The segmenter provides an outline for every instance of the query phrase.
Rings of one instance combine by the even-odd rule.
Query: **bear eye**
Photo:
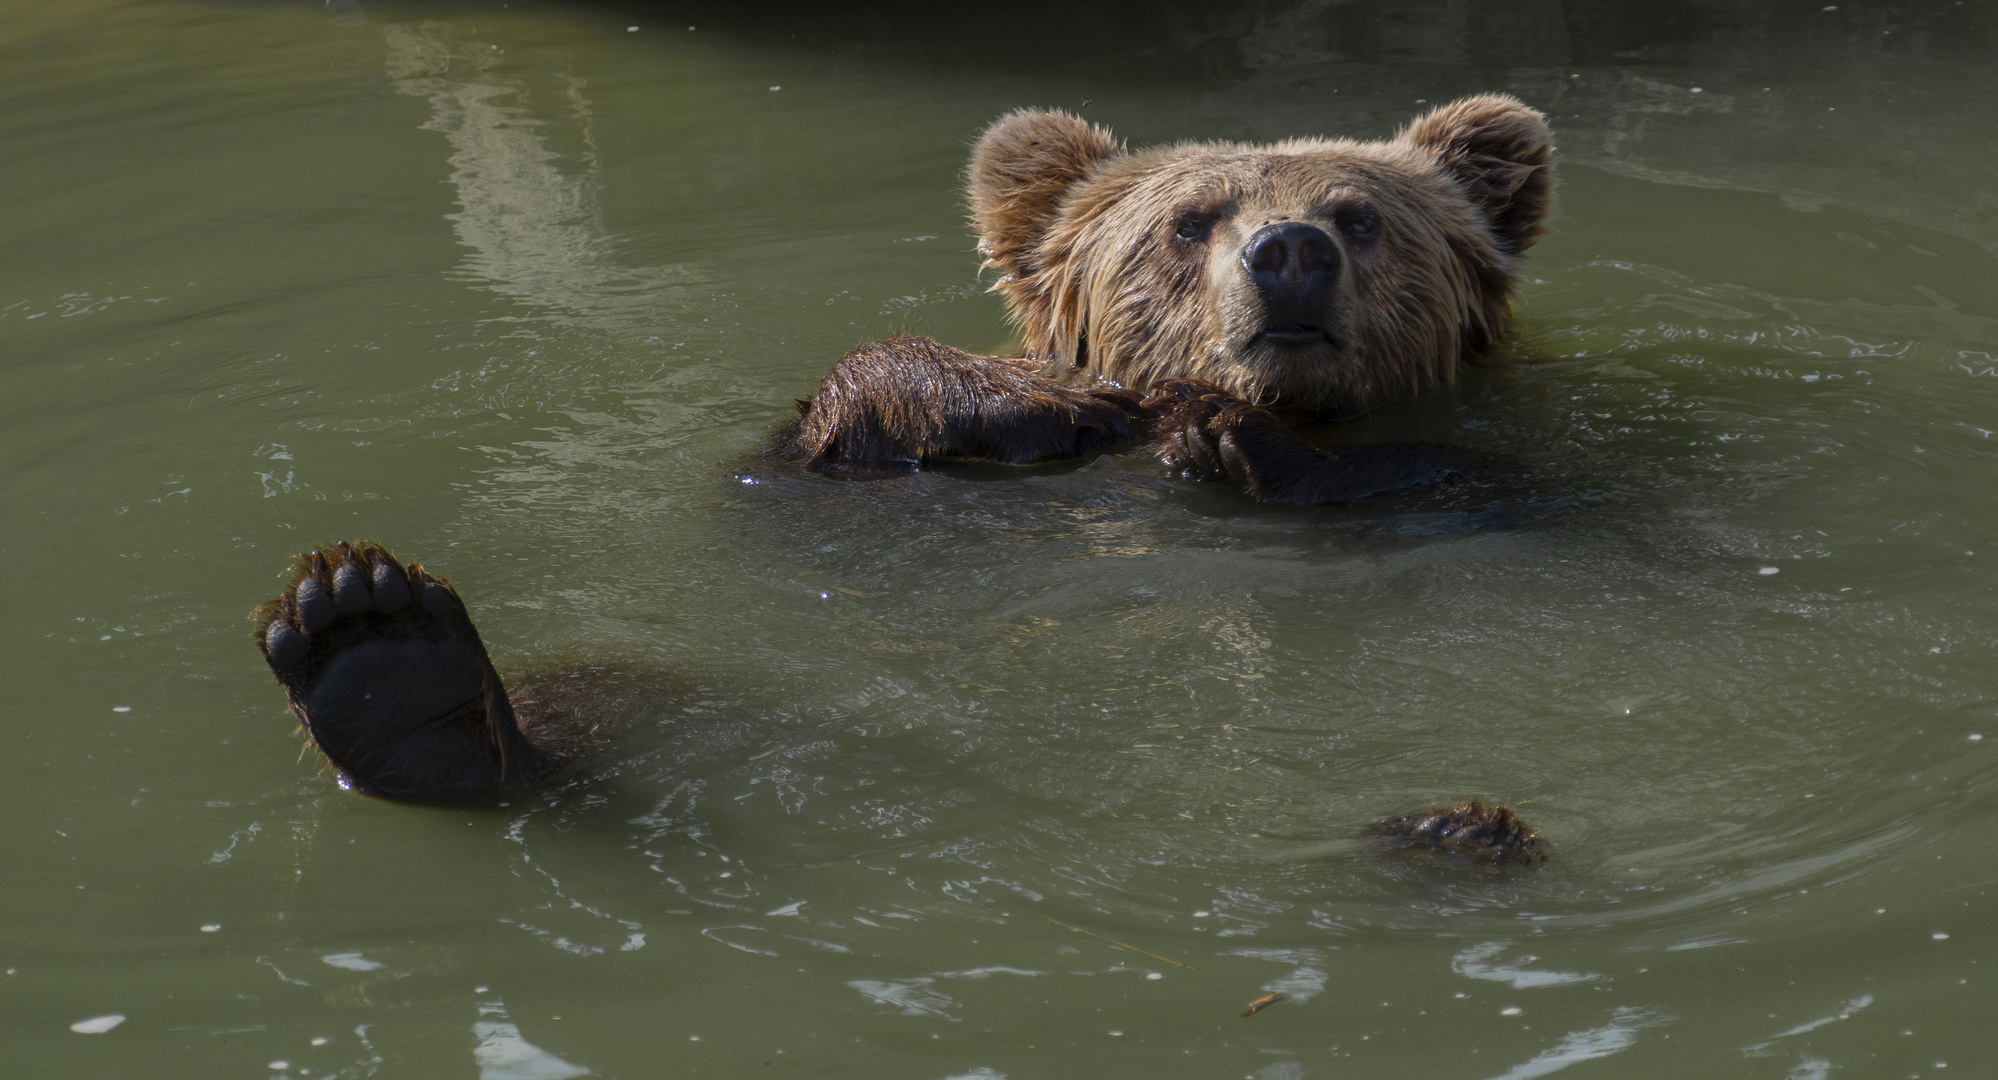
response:
[[[1203,239],[1209,232],[1214,220],[1212,216],[1203,214],[1187,214],[1179,219],[1175,233],[1176,237],[1184,241],[1193,241]]]
[[[1341,232],[1351,238],[1358,240],[1369,239],[1377,233],[1379,228],[1378,215],[1369,207],[1362,205],[1345,207],[1337,211],[1335,219]]]

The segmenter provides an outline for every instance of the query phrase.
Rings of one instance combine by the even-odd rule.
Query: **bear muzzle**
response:
[[[1345,260],[1337,243],[1326,231],[1305,222],[1287,221],[1266,226],[1252,235],[1242,249],[1241,266],[1264,308],[1261,324],[1246,343],[1249,348],[1264,344],[1280,348],[1310,348],[1337,343],[1331,327],[1334,297]]]

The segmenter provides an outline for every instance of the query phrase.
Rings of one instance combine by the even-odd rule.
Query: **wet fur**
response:
[[[905,465],[973,457],[1008,464],[1082,455],[1109,448],[1142,432],[1140,395],[1112,388],[1084,390],[1044,377],[1029,361],[976,356],[924,338],[904,337],[875,342],[852,351],[835,364],[809,402],[800,402],[800,425],[789,438],[788,453],[823,467]]]
[[[967,458],[1014,464],[1086,455],[1143,437],[1171,470],[1198,479],[1230,479],[1256,498],[1290,502],[1338,501],[1468,475],[1479,461],[1451,447],[1364,447],[1324,453],[1303,441],[1271,407],[1320,416],[1355,415],[1453,377],[1458,362],[1507,328],[1519,254],[1541,231],[1552,200],[1551,145],[1542,116],[1507,97],[1485,95],[1432,111],[1391,140],[1298,139],[1272,145],[1185,144],[1132,153],[1105,131],[1064,113],[1025,111],[1002,117],[977,144],[966,185],[982,251],[1026,345],[1024,358],[981,357],[922,338],[895,338],[856,348],[832,367],[783,443],[790,456],[829,472],[856,472]],[[544,780],[589,747],[604,711],[648,694],[586,665],[538,672],[510,697],[454,589],[416,564],[405,568],[378,544],[338,545],[299,555],[284,595],[256,609],[257,641],[309,738],[356,789],[393,798],[489,797]],[[1336,287],[1310,301],[1328,325],[1320,356],[1254,346],[1254,327],[1270,322],[1269,300],[1238,271],[1249,236],[1268,222],[1303,222],[1339,238]],[[1504,808],[1473,802],[1380,823],[1378,833],[1498,863],[1538,861],[1538,836]],[[375,571],[389,575],[377,604],[320,621],[342,568]],[[406,607],[385,607],[400,586],[414,598]],[[1178,231],[1187,221],[1202,222],[1196,243]]]
[[[1433,808],[1409,815],[1387,819],[1372,826],[1371,832],[1407,846],[1422,846],[1437,849],[1486,865],[1534,865],[1546,860],[1546,848],[1537,831],[1516,816],[1509,807],[1494,804],[1488,807],[1476,798],[1454,806]]]
[[[987,264],[1006,271],[997,284],[1031,360],[1051,369],[1076,369],[1140,390],[1164,378],[1197,378],[1252,404],[1290,406],[1329,416],[1357,415],[1453,377],[1460,359],[1485,347],[1508,327],[1519,254],[1540,235],[1552,206],[1552,141],[1542,115],[1503,95],[1483,95],[1433,110],[1390,140],[1294,139],[1274,144],[1184,143],[1130,153],[1104,130],[1063,112],[1021,110],[988,128],[975,149],[968,176],[968,198]],[[1243,353],[1238,338],[1253,316],[1254,301],[1233,271],[1233,257],[1248,232],[1273,219],[1319,223],[1340,239],[1352,269],[1339,289],[1342,340],[1337,363],[1286,364],[1280,357]],[[1376,236],[1362,246],[1341,234],[1340,211],[1362,205],[1378,217]],[[1174,226],[1190,215],[1217,215],[1213,233],[1199,245],[1176,242]]]
[[[1323,418],[1358,415],[1454,377],[1460,359],[1484,348],[1509,325],[1519,254],[1543,232],[1553,195],[1551,138],[1542,115],[1503,95],[1485,95],[1435,109],[1389,140],[1297,139],[1275,144],[1187,143],[1132,152],[1105,130],[1062,112],[1022,110],[1001,118],[979,139],[968,171],[967,194],[982,253],[1025,344],[1024,358],[984,357],[915,337],[876,342],[841,358],[808,402],[786,450],[815,467],[841,469],[975,458],[1014,464],[1094,453],[1141,434],[1173,471],[1203,479],[1228,478],[1258,498],[1290,502],[1336,501],[1395,486],[1449,479],[1464,466],[1464,455],[1413,447],[1329,456],[1306,444],[1271,408]],[[1339,255],[1335,283],[1309,302],[1326,341],[1301,348],[1271,344],[1264,333],[1284,314],[1242,270],[1243,252],[1257,230],[1274,222],[1306,224],[1335,239]],[[1200,383],[1198,408],[1170,384]]]

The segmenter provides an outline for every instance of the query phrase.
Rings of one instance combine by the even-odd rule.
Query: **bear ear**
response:
[[[1472,96],[1439,108],[1416,120],[1398,136],[1402,141],[1433,152],[1445,170],[1460,182],[1467,196],[1487,214],[1495,234],[1510,255],[1528,248],[1544,230],[1553,202],[1552,137],[1544,116],[1509,95]]]
[[[1088,174],[1101,162],[1121,155],[1122,150],[1110,132],[1065,112],[1023,109],[1007,114],[991,125],[976,144],[968,171],[967,192],[973,221],[987,265],[1004,266],[1023,277],[1033,273],[1030,254],[1052,224],[1062,198],[1074,183]]]

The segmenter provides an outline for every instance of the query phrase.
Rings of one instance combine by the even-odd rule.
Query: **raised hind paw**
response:
[[[505,690],[459,597],[446,583],[413,564],[406,568],[378,544],[343,542],[296,557],[292,583],[279,598],[256,611],[258,647],[285,690],[292,710],[309,736],[352,788],[398,800],[491,795],[534,782],[555,769],[560,757],[523,735]]]

